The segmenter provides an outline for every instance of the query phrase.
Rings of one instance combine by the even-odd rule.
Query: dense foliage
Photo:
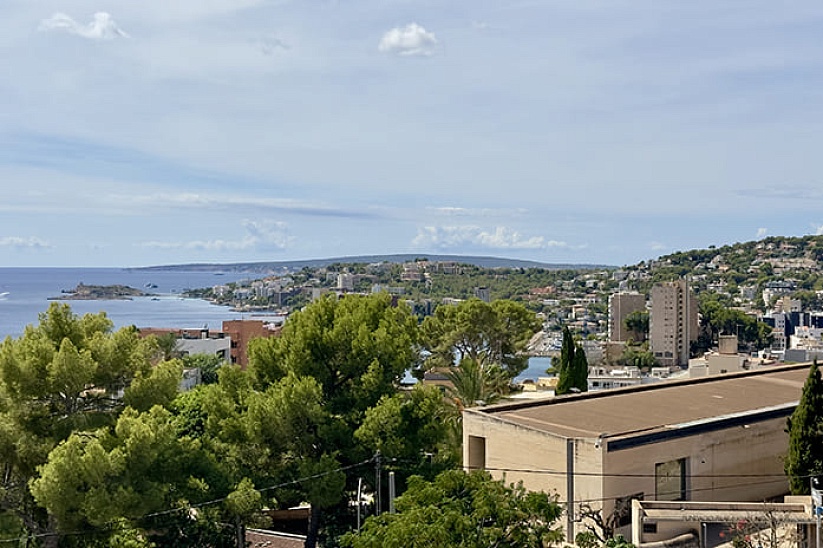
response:
[[[563,539],[563,533],[553,527],[562,513],[562,508],[555,499],[542,492],[528,492],[520,485],[507,485],[502,481],[494,481],[487,472],[481,471],[467,473],[459,470],[442,472],[431,482],[419,477],[411,478],[406,492],[396,500],[396,513],[370,517],[359,533],[347,535],[342,544],[351,548],[484,548],[492,546],[503,548],[542,548],[559,544]]]

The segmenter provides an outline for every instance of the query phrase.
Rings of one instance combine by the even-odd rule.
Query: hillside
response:
[[[581,264],[554,264],[506,258],[477,256],[415,254],[390,254],[386,255],[372,255],[287,261],[277,261],[234,263],[201,263],[152,266],[132,269],[151,271],[188,271],[268,273],[286,271],[296,271],[306,268],[319,268],[335,264],[405,263],[424,258],[436,262],[453,262],[487,268],[538,268],[556,270],[584,270],[608,268],[616,268],[612,266]]]
[[[743,288],[760,289],[768,282],[781,281],[792,282],[798,291],[823,291],[823,236],[805,236],[801,237],[770,237],[760,240],[704,249],[684,251],[662,256],[655,260],[641,263],[625,269],[634,273],[634,278],[644,280],[635,284],[641,291],[649,288],[653,283],[688,277],[697,291],[708,290],[735,295]]]

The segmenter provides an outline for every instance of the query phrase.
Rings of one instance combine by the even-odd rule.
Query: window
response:
[[[687,500],[686,472],[687,458],[679,459],[657,464],[655,466],[655,479],[656,499],[662,501],[670,501]]]
[[[643,533],[651,534],[655,534],[658,532],[657,523],[651,522],[644,522],[643,525]]]
[[[484,437],[468,435],[468,468],[471,470],[485,469],[486,465],[486,440]]]

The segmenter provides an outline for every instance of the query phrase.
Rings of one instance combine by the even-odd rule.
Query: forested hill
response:
[[[737,285],[760,285],[764,282],[781,278],[791,279],[804,289],[823,289],[823,236],[785,237],[774,236],[755,241],[679,252],[662,256],[655,260],[628,267],[629,270],[646,270],[651,277],[651,282],[687,277],[721,281]]]
[[[297,271],[306,268],[318,268],[336,264],[391,263],[403,263],[425,258],[434,262],[453,262],[487,268],[537,268],[557,270],[582,270],[614,268],[606,265],[580,264],[558,264],[496,257],[451,255],[409,254],[390,254],[386,255],[372,255],[287,261],[228,263],[202,263],[152,266],[134,269],[141,270],[227,272],[240,272],[265,273],[283,270]]]

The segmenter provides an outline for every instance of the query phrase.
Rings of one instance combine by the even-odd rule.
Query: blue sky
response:
[[[756,239],[769,235],[823,234],[823,4],[816,2],[616,0],[612,1],[386,0],[178,0],[161,2],[6,0],[0,4],[0,182],[0,266],[139,266],[176,263],[306,259],[382,253],[474,254],[568,263],[631,264],[669,252]]]

